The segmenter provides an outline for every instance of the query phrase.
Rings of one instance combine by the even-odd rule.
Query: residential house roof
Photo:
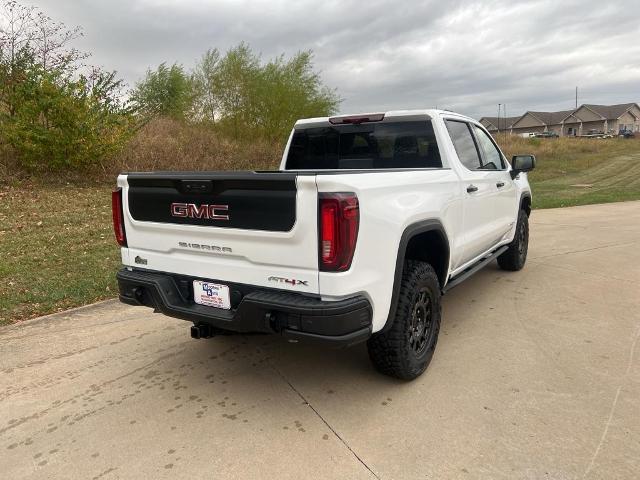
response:
[[[539,120],[546,125],[555,125],[560,124],[562,120],[574,112],[576,110],[569,110],[567,111],[545,112],[540,112],[528,111],[527,113],[533,116]]]
[[[584,104],[583,106],[588,108],[603,117],[608,120],[613,120],[617,119],[621,116],[628,110],[636,104],[634,103],[627,103],[623,104],[609,105],[604,105]]]
[[[501,118],[495,117],[481,117],[480,122],[485,121],[497,128],[499,120],[501,129],[508,129],[512,127],[521,119],[528,115],[533,117],[546,126],[557,125],[561,123],[582,108],[587,108],[604,119],[611,120],[616,120],[635,105],[640,110],[640,106],[636,103],[623,103],[625,104],[607,105],[585,104],[576,109],[561,111],[550,112],[532,111],[527,111],[522,116]]]
[[[511,127],[521,116],[514,117],[482,117],[479,122],[485,121],[498,128],[498,124],[500,129],[507,129]]]

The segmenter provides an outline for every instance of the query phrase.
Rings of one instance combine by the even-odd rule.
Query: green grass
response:
[[[110,186],[81,187],[68,185],[31,184],[11,187],[0,186],[0,324],[58,311],[115,296],[116,288],[114,274],[120,262],[119,252],[115,244],[111,227]]]
[[[54,179],[0,186],[0,325],[93,302],[116,295],[115,273],[120,263],[119,251],[114,241],[111,224],[110,193],[113,184],[97,183],[93,185],[75,180],[73,185],[62,184]],[[506,153],[533,153],[538,157],[537,169],[530,174],[535,208],[543,208],[640,199],[640,141],[622,140],[545,139],[534,141],[526,139],[501,139]],[[570,185],[591,185],[578,187]]]
[[[531,183],[534,199],[535,208],[550,208],[601,203],[606,203],[640,199],[640,153],[603,159],[593,162],[592,166],[584,170],[568,173],[560,176],[540,179],[536,178],[535,172],[531,172]]]
[[[499,137],[498,141],[508,156],[518,153],[530,153],[536,155],[537,163],[536,169],[528,175],[532,187],[534,208],[550,208],[640,199],[640,140],[563,138],[559,139],[526,139],[515,137]]]

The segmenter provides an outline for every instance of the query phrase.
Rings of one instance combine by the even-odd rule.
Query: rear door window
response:
[[[315,128],[304,128],[295,130],[290,145],[285,168],[289,170],[308,169],[374,169],[397,168],[442,168],[442,163],[431,121],[410,121],[408,122],[392,122],[368,123],[357,125],[337,125]]]
[[[446,120],[446,125],[458,156],[461,162],[467,169],[472,170],[480,169],[482,165],[477,147],[468,124],[466,122],[450,120]]]

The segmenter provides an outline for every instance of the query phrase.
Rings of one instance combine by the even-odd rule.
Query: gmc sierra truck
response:
[[[468,117],[442,110],[413,110],[298,120],[292,130],[278,171],[121,173],[112,196],[114,231],[121,250],[123,268],[117,274],[121,302],[152,307],[155,311],[192,322],[191,334],[194,339],[235,332],[277,333],[293,341],[305,340],[346,347],[366,340],[371,361],[380,372],[403,379],[414,379],[426,369],[434,353],[441,321],[441,295],[496,258],[501,269],[515,271],[523,268],[527,254],[531,194],[526,172],[535,168],[535,157],[528,155],[513,156],[510,164],[483,125]]]

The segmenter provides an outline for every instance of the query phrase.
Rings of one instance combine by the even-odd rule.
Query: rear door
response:
[[[180,274],[200,278],[314,293],[318,292],[317,213],[317,191],[314,175],[299,176],[294,173],[223,172],[219,173],[158,173],[121,175],[117,182],[123,191],[127,248],[123,249],[123,264],[133,267]]]

